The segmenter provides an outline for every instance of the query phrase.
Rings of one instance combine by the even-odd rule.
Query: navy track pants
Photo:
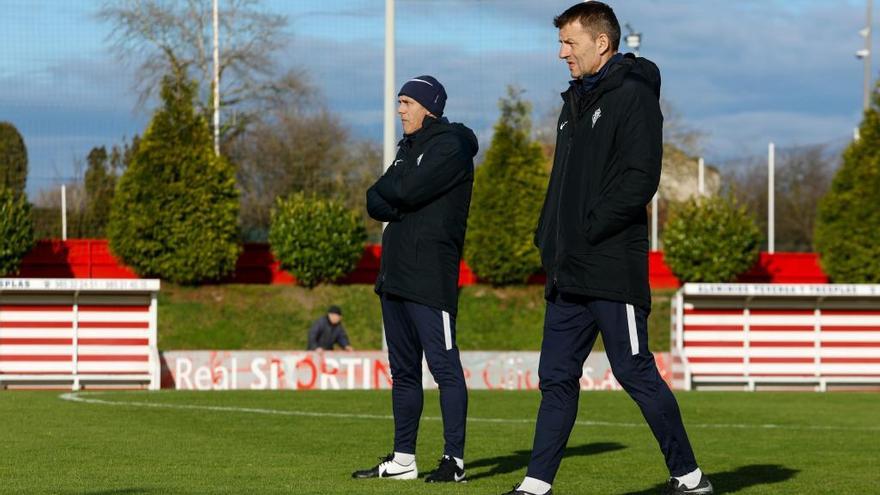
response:
[[[681,418],[679,407],[671,391],[658,372],[654,358],[648,349],[647,310],[624,303],[586,297],[557,294],[553,301],[547,302],[539,371],[542,399],[538,414],[533,448],[527,476],[552,484],[577,415],[582,367],[600,331],[613,373],[620,384],[637,404],[659,444],[671,476],[680,476],[696,470],[697,464]]]
[[[419,422],[423,407],[422,362],[423,353],[432,376],[439,387],[445,441],[444,454],[463,459],[465,439],[467,408],[467,389],[458,349],[455,342],[455,317],[444,311],[384,293],[381,297],[383,315],[392,379],[392,397],[395,428],[394,451],[415,454]]]

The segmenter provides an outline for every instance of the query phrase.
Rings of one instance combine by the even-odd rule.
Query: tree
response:
[[[8,187],[0,187],[0,277],[9,274],[17,274],[21,261],[33,245],[34,238],[32,221],[29,203],[24,195]]]
[[[107,0],[97,14],[98,18],[114,26],[110,38],[120,59],[137,65],[136,80],[141,104],[158,93],[162,74],[183,74],[196,81],[197,109],[206,116],[213,112],[212,3],[206,0]],[[283,33],[288,20],[283,16],[261,10],[259,0],[224,0],[218,16],[222,49],[220,53],[221,109],[233,111],[235,116],[221,125],[221,134],[225,137],[239,133],[259,116],[261,105],[307,93],[308,89],[301,75],[294,72],[278,75],[274,70],[273,56],[287,41]]]
[[[729,282],[752,266],[759,256],[760,234],[753,220],[743,206],[737,204],[733,196],[715,196],[703,198],[697,198],[675,205],[665,230],[664,247],[665,260],[675,275],[683,282]]]
[[[69,238],[91,237],[96,238],[106,237],[106,230],[116,182],[121,174],[128,166],[139,142],[139,138],[136,134],[130,141],[125,140],[120,144],[114,144],[108,153],[104,146],[92,148],[84,161],[77,158],[74,162],[74,181],[66,183],[67,218],[67,232]],[[39,191],[33,201],[31,209],[36,239],[60,238],[62,231],[60,186]]]
[[[830,190],[820,201],[815,231],[815,248],[820,253],[822,266],[835,283],[880,283],[880,188],[880,95],[875,91],[872,105],[865,112],[859,131],[860,138],[849,145],[843,154],[843,162],[833,179]]]
[[[86,198],[84,217],[84,236],[91,237],[104,237],[109,216],[117,177],[111,173],[109,164],[110,158],[105,147],[93,147],[86,160],[88,164],[84,179]]]
[[[523,283],[541,268],[540,256],[533,244],[534,232],[543,202],[547,179],[541,145],[530,139],[530,104],[521,98],[521,91],[509,86],[507,97],[499,100],[501,115],[494,127],[494,134],[484,162],[476,169],[472,204],[464,255],[467,262],[477,275],[495,285],[502,285]]]
[[[363,210],[364,192],[381,170],[381,156],[376,146],[369,142],[354,140],[337,117],[318,104],[314,106],[286,106],[267,115],[230,144],[228,151],[234,162],[239,166],[237,174],[241,190],[241,227],[245,240],[266,241],[270,223],[270,213],[277,198],[303,192],[340,201],[349,209]],[[378,222],[370,222],[371,234],[379,234],[382,228]]]
[[[28,161],[27,150],[23,138],[14,125],[8,122],[0,122],[0,188],[9,188],[17,194],[24,195],[28,169]]]
[[[661,98],[660,103],[662,112],[664,117],[663,125],[664,154],[671,148],[677,150],[681,153],[693,156],[699,156],[702,152],[702,144],[706,136],[705,132],[694,129],[688,125],[681,114],[673,104],[668,100]]]
[[[291,272],[300,284],[310,288],[324,282],[331,282],[351,272],[363,254],[366,233],[360,216],[337,201],[296,193],[287,198],[278,198],[272,213],[272,220],[269,238],[272,252],[283,268]]]
[[[775,177],[775,246],[777,251],[808,252],[813,251],[815,226],[819,202],[829,189],[837,162],[824,145],[816,145],[777,150]],[[766,232],[768,200],[767,190],[768,176],[766,158],[762,157],[751,161],[738,168],[730,167],[726,179],[728,191],[737,197],[737,201],[746,207],[755,219],[760,230]]]
[[[219,279],[233,271],[239,253],[237,224],[238,200],[233,167],[225,158],[214,154],[210,130],[204,116],[195,112],[193,105],[196,87],[184,74],[172,74],[163,79],[161,94],[163,105],[154,115],[117,187],[113,200],[108,230],[111,250],[141,276],[157,276],[176,283],[192,284],[202,281]]]

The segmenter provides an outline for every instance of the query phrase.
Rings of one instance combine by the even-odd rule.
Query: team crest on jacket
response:
[[[592,127],[594,128],[598,120],[601,116],[602,115],[601,108],[597,108],[593,115],[592,116]]]

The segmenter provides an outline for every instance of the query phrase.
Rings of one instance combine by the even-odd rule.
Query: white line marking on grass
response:
[[[66,401],[91,404],[128,407],[141,407],[161,409],[192,410],[273,415],[283,416],[350,419],[385,420],[394,420],[392,415],[346,413],[321,412],[224,406],[216,406],[133,401],[115,401],[86,397],[99,394],[102,392],[75,392],[61,394],[59,398]],[[769,429],[811,431],[880,431],[880,426],[854,427],[827,425],[745,424],[732,424],[728,423],[712,424],[703,424],[687,423],[686,428],[721,429]],[[574,423],[580,426],[620,427],[627,428],[645,428],[647,423],[635,423],[579,420]],[[535,419],[469,417],[467,422],[503,424],[534,424]],[[442,421],[442,417],[424,416],[420,419],[431,421]]]

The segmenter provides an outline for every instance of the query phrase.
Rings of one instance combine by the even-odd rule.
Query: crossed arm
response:
[[[368,213],[376,220],[391,222],[402,220],[404,212],[413,210],[440,196],[467,179],[469,173],[468,158],[460,143],[455,138],[431,146],[422,156],[421,163],[404,171],[398,164],[393,166],[366,192]]]

